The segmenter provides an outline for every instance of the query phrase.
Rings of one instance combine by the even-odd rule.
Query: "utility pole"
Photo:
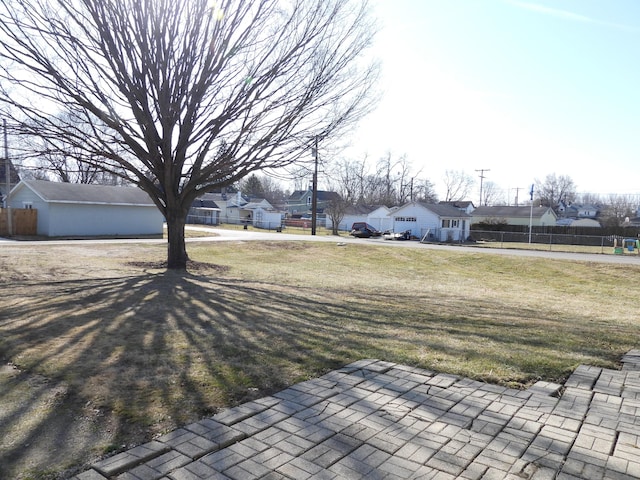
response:
[[[533,208],[534,188],[534,184],[532,184],[530,190],[530,209],[529,230],[529,234],[528,243],[531,244],[532,232],[532,216]]]
[[[10,169],[8,152],[7,129],[6,119],[3,119],[4,154],[5,168],[5,173],[6,191],[4,197],[5,201],[5,205],[7,212],[7,232],[9,236],[12,235],[12,218],[10,209],[8,201],[9,197],[10,187]]]
[[[314,146],[313,150],[315,162],[313,178],[312,185],[312,218],[311,235],[316,235],[317,215],[317,187],[318,165],[318,136],[314,136]]]
[[[404,197],[404,188],[408,186],[410,187],[410,202],[414,202],[413,201],[414,194],[413,196],[414,188],[414,178],[416,177],[412,177],[409,184],[402,184],[401,182],[401,196]],[[402,198],[402,201],[404,201],[404,198]]]
[[[485,172],[491,171],[488,169],[477,169],[476,172],[480,172],[480,176],[479,174],[480,180],[480,199],[479,206],[482,206],[482,199],[483,185],[483,181],[485,177],[484,175],[484,171]]]
[[[519,190],[523,189],[521,187],[517,187],[513,189],[516,191],[515,200],[515,205],[516,207],[519,206]]]

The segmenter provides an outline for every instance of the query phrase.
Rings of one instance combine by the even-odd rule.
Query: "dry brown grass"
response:
[[[580,363],[613,367],[624,352],[637,346],[639,327],[635,314],[637,299],[633,288],[640,280],[639,267],[416,249],[400,249],[359,244],[203,242],[188,244],[192,263],[189,273],[165,272],[161,264],[166,246],[149,244],[89,244],[3,247],[0,251],[0,361],[0,470],[27,478],[47,478],[110,451],[135,444],[224,407],[264,395],[360,358],[378,358],[515,386],[523,386],[538,379],[561,381]]]

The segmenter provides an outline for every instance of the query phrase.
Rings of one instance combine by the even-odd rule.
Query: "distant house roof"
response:
[[[253,198],[250,202],[243,206],[243,209],[248,210],[254,210],[260,208],[264,210],[274,210],[273,206],[265,199],[259,198]]]
[[[535,217],[539,217],[551,210],[550,207],[533,207],[533,209],[529,206],[480,206],[473,211],[473,217],[480,217],[509,218],[525,217],[528,218],[531,214]]]
[[[472,201],[440,201],[439,204],[448,205],[450,205],[459,209],[461,209],[465,210],[470,206],[474,206]]]
[[[237,192],[233,193],[228,193],[208,192],[210,193],[205,193],[199,196],[196,200],[197,201],[201,199],[207,201],[211,201],[216,202],[218,207],[221,205],[225,205],[230,208],[237,207],[243,207],[249,202],[242,194]]]
[[[217,209],[219,208],[214,199],[216,195],[220,194],[213,194],[207,193],[195,199],[191,206],[197,208],[208,208]]]
[[[403,205],[393,212],[394,215],[401,212],[405,209],[417,205],[430,211],[440,217],[465,218],[470,218],[471,216],[458,208],[452,206],[447,204],[433,204],[418,202],[414,202]]]
[[[469,217],[471,216],[464,212],[459,208],[448,204],[444,204],[440,203],[438,204],[434,204],[420,203],[420,205],[436,214],[441,217]]]
[[[30,189],[40,198],[44,201],[50,203],[98,204],[120,205],[156,206],[146,192],[136,187],[112,186],[55,182],[40,180],[23,180],[12,189],[12,194],[19,189],[26,187]]]
[[[341,198],[337,192],[329,191],[325,191],[317,190],[317,197],[318,201],[328,201]],[[289,197],[288,201],[296,201],[302,199],[306,195],[312,193],[312,190],[308,189],[309,190],[304,190],[294,191]]]

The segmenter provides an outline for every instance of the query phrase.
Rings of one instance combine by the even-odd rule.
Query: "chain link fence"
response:
[[[566,246],[587,247],[591,247],[590,250],[599,249],[603,253],[612,251],[616,248],[627,248],[627,250],[637,249],[637,245],[630,245],[636,242],[637,237],[627,237],[620,235],[587,235],[529,232],[494,231],[480,230],[471,230],[470,234],[473,241],[490,242],[494,242],[499,243],[501,247],[507,247],[511,244],[522,243],[534,244],[540,246],[548,246],[548,250],[566,250]]]

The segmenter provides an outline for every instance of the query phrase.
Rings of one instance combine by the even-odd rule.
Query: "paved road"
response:
[[[475,246],[430,244],[413,241],[391,241],[380,238],[360,239],[346,235],[342,235],[338,238],[328,235],[313,236],[272,232],[263,232],[252,230],[229,230],[217,228],[213,229],[204,227],[189,227],[187,228],[203,231],[214,231],[218,237],[204,237],[208,241],[226,241],[231,240],[254,241],[313,241],[337,243],[344,243],[356,245],[373,245],[386,246],[394,248],[413,248],[452,251],[460,251],[498,255],[518,256],[604,263],[636,265],[640,265],[640,255],[630,254],[621,255],[603,254],[594,254],[548,251],[489,248]],[[202,238],[190,240],[195,241],[203,240]]]
[[[186,242],[251,241],[299,241],[341,243],[352,245],[375,245],[393,248],[413,248],[450,251],[461,251],[481,254],[504,255],[524,257],[545,258],[574,261],[630,265],[640,265],[640,255],[626,253],[622,255],[577,253],[552,251],[485,248],[478,246],[429,244],[423,244],[416,241],[389,241],[381,238],[359,239],[344,234],[339,237],[328,235],[319,235],[315,236],[252,230],[243,230],[205,227],[187,226],[189,230],[212,233],[211,237],[188,238]],[[20,241],[0,237],[0,245],[23,246],[37,245],[41,246],[52,245],[84,244],[91,243],[95,244],[116,243],[165,243],[164,239],[112,239],[76,240]]]

